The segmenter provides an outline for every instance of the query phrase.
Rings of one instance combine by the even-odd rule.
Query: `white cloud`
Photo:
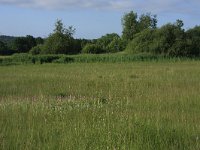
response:
[[[126,9],[131,8],[132,3],[131,0],[0,0],[0,4],[13,5],[25,7],[41,8],[48,9],[61,9],[76,8],[80,8],[89,9],[87,8],[94,9]]]
[[[13,5],[23,7],[27,7],[45,9],[76,9],[88,9],[109,10],[134,10],[142,12],[146,12],[159,13],[163,12],[182,13],[188,13],[199,14],[200,11],[198,9],[200,6],[200,0],[0,0],[0,5]]]

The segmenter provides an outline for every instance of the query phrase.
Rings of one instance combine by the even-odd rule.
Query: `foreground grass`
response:
[[[164,62],[141,62],[117,64],[105,63],[72,64],[60,65],[53,64],[37,65],[5,66],[0,68],[0,137],[1,149],[106,149],[182,149],[200,149],[200,76],[199,61],[185,61],[176,63]]]

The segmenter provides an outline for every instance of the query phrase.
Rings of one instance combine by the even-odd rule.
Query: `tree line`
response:
[[[89,53],[93,54],[108,53],[116,53],[121,51],[125,51],[131,54],[142,54],[140,53],[171,56],[200,56],[200,26],[196,26],[188,30],[183,29],[184,24],[182,20],[178,19],[175,23],[168,23],[160,27],[157,27],[157,16],[150,13],[143,14],[139,16],[136,12],[130,11],[122,16],[122,26],[123,30],[121,36],[116,33],[111,33],[104,35],[100,38],[91,40],[85,39],[76,39],[73,37],[76,30],[71,26],[66,28],[62,22],[62,20],[57,20],[55,24],[55,28],[53,32],[48,37],[44,39],[40,37],[35,38],[29,34],[25,37],[17,37],[10,41],[8,40],[2,41],[0,38],[0,55],[7,55],[15,53],[30,53],[34,55],[43,54],[72,54]]]

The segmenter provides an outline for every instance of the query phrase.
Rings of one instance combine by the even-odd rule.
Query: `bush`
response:
[[[0,42],[0,55],[11,55],[17,51],[12,50],[9,48],[8,48],[7,44],[1,41]]]
[[[127,45],[126,51],[129,53],[135,54],[144,53],[154,53],[154,49],[155,43],[153,43],[155,36],[154,38],[155,30],[151,29],[147,29],[135,35],[134,39]]]
[[[194,27],[194,28],[187,31],[186,34],[187,45],[188,55],[195,56],[200,56],[200,26],[198,26]]]
[[[42,54],[70,54],[71,52],[70,53],[72,46],[72,39],[68,38],[66,35],[59,33],[54,33],[48,37],[44,44],[44,46],[42,50]]]
[[[178,25],[174,24],[169,24],[165,25],[159,29],[147,29],[135,35],[134,39],[129,43],[126,49],[129,53],[135,53],[133,54],[142,53],[146,53],[163,55],[172,56],[187,56],[187,46],[185,37],[185,33],[183,29]]]
[[[60,58],[53,61],[53,62],[58,63],[67,63],[74,62],[74,58],[65,56],[64,56],[60,57]]]
[[[124,50],[126,46],[126,42],[124,41],[120,38],[114,38],[111,42],[111,44],[110,42],[106,49],[108,51],[106,52],[112,53],[119,52]]]
[[[34,47],[28,52],[33,55],[37,55],[41,53],[43,48],[43,45],[38,45]]]
[[[165,25],[156,31],[154,41],[153,40],[154,45],[154,49],[156,54],[162,54],[172,56],[185,56],[187,52],[186,51],[185,46],[186,48],[185,34],[183,29],[180,28],[182,27],[175,25],[177,24],[168,24],[166,25]]]
[[[106,51],[104,50],[99,46],[96,44],[86,44],[82,51],[82,53],[98,54],[103,53]]]

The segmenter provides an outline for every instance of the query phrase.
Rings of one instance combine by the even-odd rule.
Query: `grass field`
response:
[[[178,150],[200,150],[200,61],[186,61],[168,62],[163,61],[161,62],[143,62],[121,63],[76,63],[64,64],[20,65],[0,66],[0,149],[4,150],[45,149],[72,149],[76,150],[81,149],[102,150],[106,149],[117,150],[126,150],[130,149],[137,150]]]

